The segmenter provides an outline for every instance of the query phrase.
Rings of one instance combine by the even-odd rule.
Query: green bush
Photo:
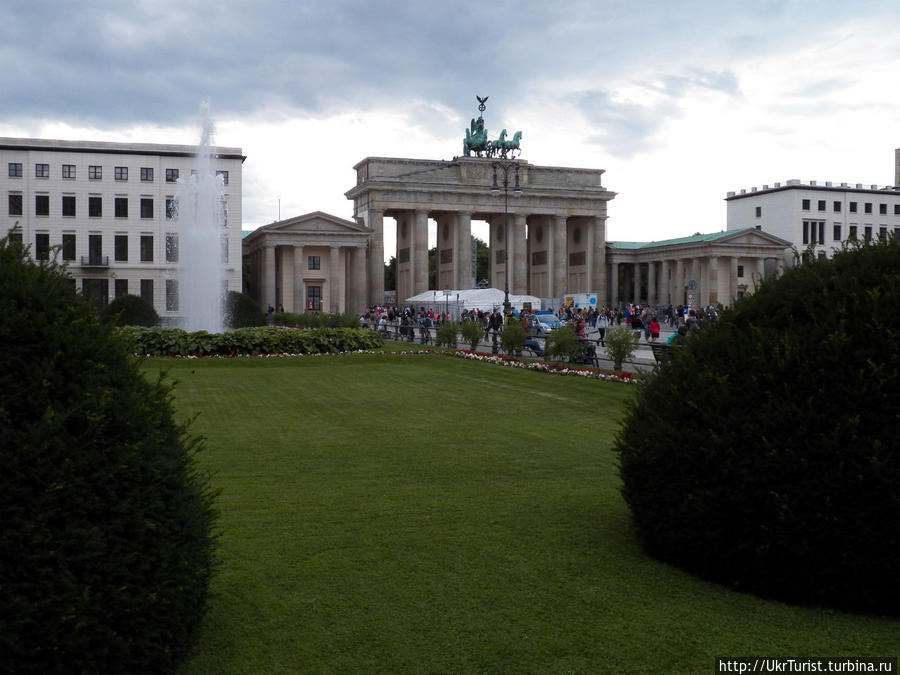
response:
[[[461,325],[460,332],[465,343],[469,346],[472,351],[475,351],[484,334],[484,325],[475,321],[463,321]]]
[[[545,342],[544,352],[547,357],[553,359],[570,361],[578,355],[581,351],[583,346],[575,329],[565,326],[552,330]]]
[[[227,328],[234,329],[266,325],[266,317],[259,304],[248,295],[229,290],[225,300],[224,324]]]
[[[837,254],[834,259],[799,265],[777,280],[764,282],[756,293],[688,337],[685,344],[641,390],[617,438],[624,495],[648,550],[654,555],[710,579],[768,597],[900,616],[900,452],[900,243],[895,240]]]
[[[351,314],[301,313],[275,312],[273,316],[273,323],[277,325],[306,328],[359,328],[361,324],[359,315]]]
[[[115,298],[103,311],[102,315],[103,321],[109,321],[119,326],[129,325],[151,327],[159,324],[159,316],[152,304],[138,296],[128,294]]]
[[[170,388],[144,379],[111,325],[99,321],[85,301],[76,296],[64,271],[54,263],[32,264],[17,247],[0,246],[0,401],[0,645],[4,672],[22,673],[151,673],[171,671],[190,649],[207,604],[208,585],[214,568],[213,497],[193,458],[200,441],[174,420]]]
[[[376,349],[384,346],[382,335],[368,329],[354,328],[321,328],[302,330],[274,326],[244,328],[219,334],[212,334],[202,331],[190,333],[178,328],[156,328],[122,327],[120,332],[134,354],[157,356],[232,355],[333,353]]]
[[[623,362],[628,361],[634,354],[638,347],[639,341],[639,337],[636,332],[624,326],[615,326],[607,329],[604,340],[604,348],[607,354],[614,364],[614,370],[617,372],[621,371]]]
[[[436,333],[436,344],[439,346],[445,346],[451,348],[456,348],[458,340],[459,328],[459,324],[453,322],[445,321],[438,325]]]
[[[518,320],[511,318],[504,327],[501,336],[501,344],[504,351],[508,354],[519,354],[523,349],[527,335],[526,331]]]

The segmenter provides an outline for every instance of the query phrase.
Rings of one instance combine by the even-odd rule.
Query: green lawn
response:
[[[632,386],[522,371],[435,355],[347,355],[338,357],[146,361],[148,374],[163,368],[177,381],[176,402],[180,416],[199,414],[193,429],[209,439],[201,461],[214,470],[219,496],[222,562],[196,656],[183,667],[181,674],[342,673],[636,673],[713,672],[714,656],[784,656],[897,655],[900,622],[769,602],[714,586],[646,557],[635,538],[622,498],[611,441]]]

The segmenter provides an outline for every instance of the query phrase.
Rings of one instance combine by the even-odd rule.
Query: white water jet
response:
[[[224,183],[222,177],[216,174],[212,161],[213,127],[207,102],[201,107],[202,135],[196,158],[195,167],[190,176],[179,176],[175,200],[177,211],[175,217],[178,234],[179,281],[178,286],[181,327],[188,331],[204,330],[213,333],[223,332],[223,307],[226,283],[224,253],[226,230],[224,207]]]

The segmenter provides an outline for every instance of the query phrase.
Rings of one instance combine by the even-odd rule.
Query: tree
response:
[[[490,251],[488,245],[480,239],[476,237],[472,237],[475,243],[476,249],[476,273],[475,280],[476,286],[480,281],[489,279],[490,269]]]
[[[225,299],[224,323],[228,328],[233,329],[266,325],[266,317],[259,304],[248,295],[230,290]]]
[[[900,423],[900,241],[892,240],[839,252],[830,260],[811,260],[761,284],[756,292],[690,335],[638,393],[617,440],[624,494],[646,548],[655,556],[710,579],[771,598],[900,616],[900,527],[900,455],[897,451]]]
[[[385,263],[384,284],[385,291],[396,291],[396,279],[397,261],[395,256],[391,256],[390,261]]]
[[[64,270],[53,262],[31,263],[23,249],[0,240],[0,389],[0,637],[0,651],[5,671],[21,673],[169,672],[188,651],[206,608],[208,588],[214,565],[213,494],[194,460],[201,441],[175,420],[170,389],[159,381],[148,382],[109,323],[101,323],[83,298],[77,297]]]
[[[128,294],[115,298],[103,311],[102,318],[106,321],[110,321],[119,326],[129,325],[151,327],[159,324],[159,316],[152,304],[138,296]]]

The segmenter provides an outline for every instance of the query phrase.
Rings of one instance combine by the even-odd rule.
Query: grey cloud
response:
[[[678,114],[677,106],[669,101],[651,104],[641,104],[629,101],[621,102],[613,100],[609,93],[601,90],[596,90],[579,94],[574,101],[596,133],[587,137],[587,142],[601,146],[614,156],[625,157],[638,154],[652,145],[654,137],[667,121]]]

